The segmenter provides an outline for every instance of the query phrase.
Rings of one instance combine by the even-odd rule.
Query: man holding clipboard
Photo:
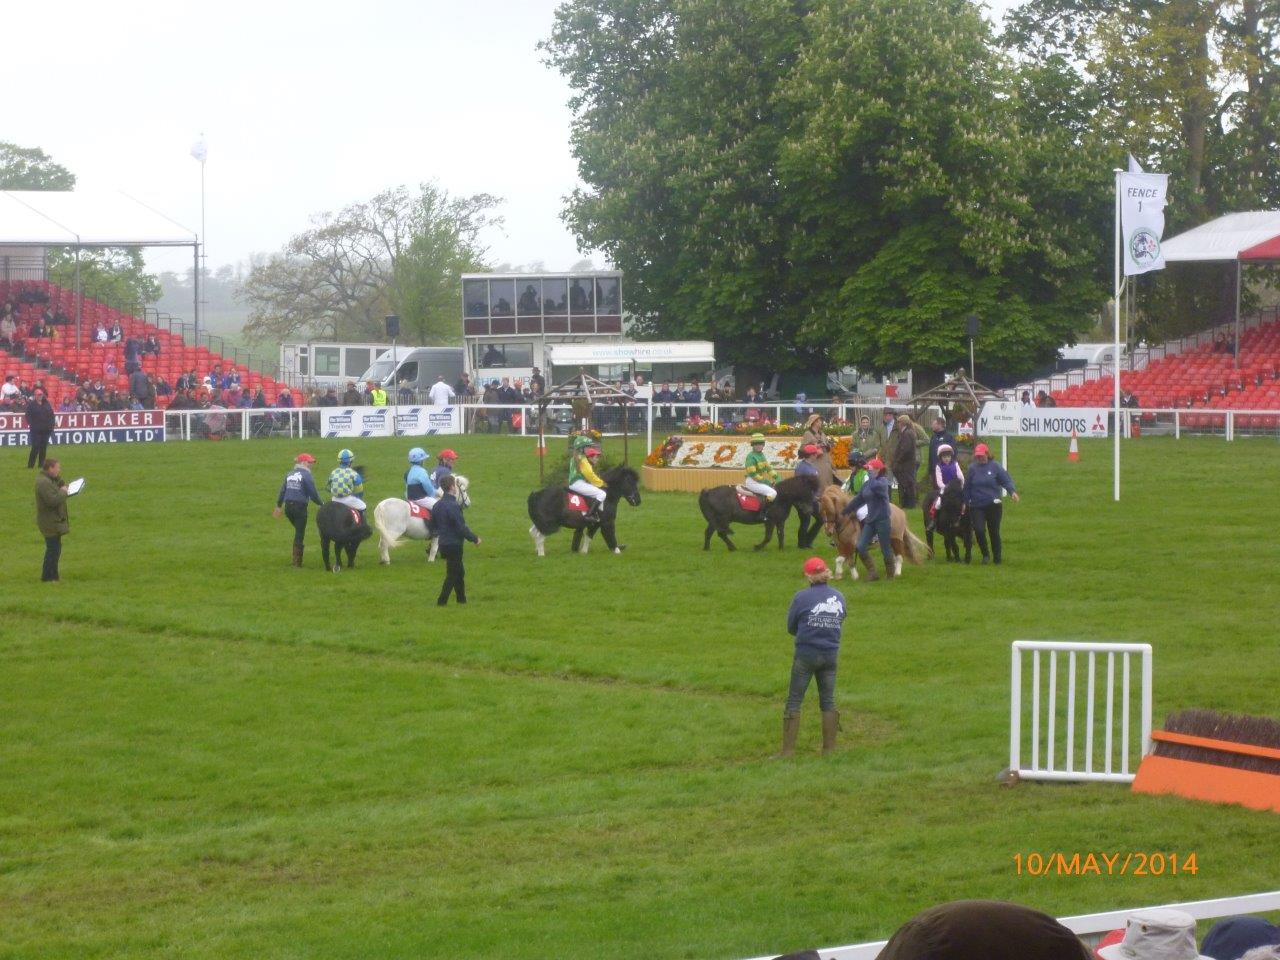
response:
[[[60,578],[58,567],[61,551],[61,538],[70,531],[66,500],[80,491],[84,483],[84,479],[77,479],[69,485],[61,478],[60,461],[52,458],[46,460],[36,481],[35,492],[37,525],[45,539],[46,548],[41,578],[43,582],[58,582]]]

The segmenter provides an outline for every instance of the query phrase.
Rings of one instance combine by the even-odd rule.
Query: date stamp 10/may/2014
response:
[[[1163,876],[1196,875],[1199,871],[1196,852],[1122,851],[1080,851],[1076,852],[1050,851],[1050,852],[1013,853],[1014,873],[1019,876],[1114,876]]]

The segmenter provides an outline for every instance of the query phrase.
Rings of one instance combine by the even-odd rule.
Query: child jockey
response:
[[[429,455],[427,451],[419,446],[409,450],[408,459],[410,466],[404,476],[406,487],[405,498],[411,502],[428,509],[434,506],[441,495],[432,477],[423,466]]]
[[[575,440],[569,468],[569,489],[594,501],[588,516],[598,519],[606,500],[605,483],[596,472],[594,465],[601,452],[588,436],[578,436]]]
[[[751,451],[745,458],[746,477],[742,485],[745,489],[764,498],[770,502],[776,498],[777,493],[772,484],[778,483],[778,476],[764,452],[765,438],[762,433],[754,433],[751,438]]]

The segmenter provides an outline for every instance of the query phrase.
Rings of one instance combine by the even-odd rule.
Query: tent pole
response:
[[[77,296],[76,303],[76,346],[78,351],[82,346],[82,329],[83,295],[81,287],[80,264],[80,246],[75,247],[76,254],[75,265],[75,287]]]
[[[1235,263],[1236,282],[1235,297],[1234,356],[1234,369],[1240,369],[1240,323],[1242,262],[1237,259]]]

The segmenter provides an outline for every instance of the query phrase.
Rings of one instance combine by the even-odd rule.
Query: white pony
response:
[[[398,498],[388,498],[378,503],[373,512],[373,524],[379,533],[380,564],[390,564],[390,548],[398,546],[406,540],[428,540],[428,531],[426,521],[411,516],[408,501]],[[454,474],[455,495],[461,507],[466,508],[472,504],[468,493],[469,483],[466,477]],[[436,560],[438,549],[438,538],[432,538],[428,556],[429,563]]]

